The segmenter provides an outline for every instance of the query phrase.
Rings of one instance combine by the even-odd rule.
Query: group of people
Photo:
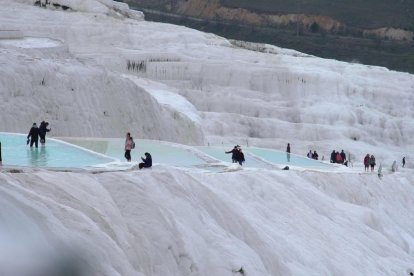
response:
[[[31,149],[34,144],[37,149],[38,147],[39,137],[41,145],[45,145],[46,141],[46,133],[52,130],[48,128],[49,122],[41,121],[39,128],[35,122],[31,128],[27,137],[27,144],[30,144]],[[232,163],[238,163],[242,166],[245,161],[244,153],[239,145],[236,145],[232,150],[224,152],[227,154],[232,154]],[[135,143],[129,131],[126,135],[125,146],[125,152],[124,157],[126,158],[127,162],[131,162],[131,150],[135,148]],[[348,161],[347,161],[345,153],[343,149],[341,152],[333,150],[331,154],[330,161],[331,163],[335,163],[347,165]],[[363,162],[365,167],[366,173],[370,167],[373,173],[376,163],[374,155],[367,154],[364,158]],[[152,158],[151,153],[145,152],[145,157],[141,157],[142,162],[139,165],[139,169],[152,167]],[[306,156],[313,159],[318,160],[318,154],[315,149],[313,153],[311,149]],[[286,151],[287,155],[287,161],[290,162],[290,156],[291,152],[290,143],[288,143]],[[406,166],[405,165],[405,157],[403,157],[402,162],[402,167]]]
[[[342,164],[348,166],[350,161],[347,158],[343,149],[341,152],[333,150],[331,154],[330,161],[332,163]],[[243,152],[238,144],[230,151],[224,152],[227,154],[232,153],[232,163],[238,163],[241,165],[245,161]],[[376,163],[374,155],[367,154],[363,161],[365,167],[365,171],[369,171],[370,167],[372,173],[375,169]],[[309,150],[307,157],[313,159],[318,160],[318,153],[315,151]],[[287,162],[290,162],[291,147],[289,142],[286,149],[287,158]],[[406,162],[405,157],[402,157],[402,167],[404,167]],[[392,168],[394,172],[396,169],[396,161],[394,161]],[[323,156],[321,160],[324,160]]]
[[[129,131],[126,135],[125,146],[124,148],[125,152],[124,156],[127,160],[127,162],[131,162],[131,150],[135,148],[135,143],[132,136],[131,135]],[[140,163],[139,164],[139,169],[152,167],[152,157],[150,153],[146,152],[144,153],[145,157],[141,157],[142,162]]]
[[[52,130],[48,128],[49,123],[44,121],[41,121],[39,128],[35,122],[32,126],[27,137],[27,144],[31,143],[30,144],[31,149],[32,148],[34,144],[37,149],[38,147],[39,137],[41,145],[45,145],[46,141],[46,133]]]
[[[315,149],[313,153],[312,150],[309,150],[308,155],[307,153],[307,157],[315,160],[318,160],[319,156],[317,152],[316,151]]]
[[[236,145],[232,150],[224,152],[227,154],[232,154],[232,162],[235,163],[239,163],[242,167],[243,162],[245,162],[244,153],[242,151],[241,147],[238,145]]]
[[[330,161],[332,163],[344,164],[344,165],[348,166],[348,162],[346,158],[346,154],[345,154],[344,150],[341,150],[341,152],[333,150],[331,154]]]
[[[41,121],[39,128],[34,122],[27,136],[27,145],[31,144],[30,145],[31,149],[34,145],[37,149],[40,137],[40,143],[44,146],[46,142],[46,133],[52,130],[48,128],[49,122]],[[131,162],[131,150],[135,148],[135,143],[132,137],[129,132],[126,134],[125,147],[125,153],[124,155],[128,162]],[[152,166],[152,158],[150,153],[146,152],[145,157],[141,157],[143,162],[138,164],[140,169],[144,168],[148,168]]]
[[[369,167],[371,168],[371,172],[373,172],[376,164],[376,161],[374,155],[370,155],[368,154],[364,157],[363,164],[364,162],[365,171],[367,172],[369,171]]]

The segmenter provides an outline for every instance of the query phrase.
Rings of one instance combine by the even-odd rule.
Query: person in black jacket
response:
[[[35,147],[38,148],[38,147],[39,129],[36,124],[37,123],[33,123],[32,127],[31,128],[27,137],[28,143],[30,137],[30,147],[33,147],[33,144],[35,144]]]
[[[145,158],[141,157],[141,158],[143,162],[141,163],[139,163],[139,169],[145,168],[149,168],[152,167],[152,158],[150,154],[151,153],[146,152],[145,154]]]
[[[46,133],[52,130],[47,128],[49,124],[48,122],[42,121],[39,127],[39,132],[40,142],[43,146],[45,143]]]
[[[345,163],[346,159],[346,155],[343,149],[340,154],[342,159],[342,163]]]
[[[290,155],[291,151],[290,146],[290,142],[289,144],[288,142],[286,151],[287,155],[287,162],[290,162]]]
[[[236,156],[236,160],[240,165],[241,167],[244,161],[245,163],[244,153],[243,153],[241,148],[238,148],[238,152]]]
[[[312,159],[317,160],[318,160],[318,155],[315,149],[314,152],[312,154]]]
[[[237,163],[238,161],[237,156],[239,152],[238,145],[236,145],[231,151],[225,152],[227,154],[232,153],[232,163]]]
[[[334,149],[331,154],[331,157],[330,162],[332,163],[336,163],[336,153]]]

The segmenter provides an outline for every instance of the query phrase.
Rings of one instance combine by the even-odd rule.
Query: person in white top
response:
[[[131,136],[129,132],[126,134],[125,147],[125,153],[124,155],[128,162],[131,162],[131,152],[133,141]]]

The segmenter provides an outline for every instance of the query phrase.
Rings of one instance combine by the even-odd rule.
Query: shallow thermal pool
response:
[[[141,162],[140,158],[145,152],[149,152],[152,156],[153,164],[163,164],[172,166],[187,167],[199,167],[214,170],[214,164],[225,162],[232,163],[231,154],[225,154],[225,151],[229,151],[233,147],[215,146],[200,146],[192,147],[160,141],[152,140],[141,140],[135,139],[136,148],[131,151],[132,161]],[[308,168],[328,168],[330,164],[325,164],[321,162],[301,156],[291,155],[290,162],[287,162],[286,153],[269,149],[257,148],[243,148],[246,160],[242,167],[251,168],[263,168],[267,169],[278,168],[272,165],[284,166],[287,165]],[[124,139],[120,138],[115,138],[111,139],[107,138],[64,138],[64,140],[77,145],[91,150],[117,159],[121,161],[125,161],[124,154]]]
[[[0,133],[0,138],[2,153],[2,165],[11,166],[41,167],[60,168],[83,168],[113,162],[114,158],[107,157],[54,139],[46,138],[46,146],[41,146],[39,142],[39,146],[37,149],[33,144],[33,148],[30,148],[26,143],[26,135],[18,134],[12,134]]]
[[[150,152],[154,164],[163,164],[173,166],[186,167],[199,166],[205,164],[209,161],[208,157],[205,158],[192,152],[189,147],[171,143],[152,140],[134,139],[136,146],[131,152],[132,161],[141,162],[141,158],[145,152]],[[93,138],[64,138],[65,141],[69,142],[96,152],[115,158],[121,161],[126,161],[124,157],[124,146],[125,140],[121,138],[99,138],[101,139]]]
[[[290,166],[294,166],[306,168],[327,168],[331,165],[323,163],[319,161],[296,155],[291,154],[289,162],[287,159],[287,153],[279,151],[270,149],[250,147],[244,147],[243,150],[246,162],[242,165],[246,167],[257,168],[275,168],[271,165],[285,166],[286,165]],[[232,146],[227,147],[217,146],[210,146],[208,147],[198,147],[199,150],[217,159],[222,161],[231,162],[231,154],[227,154],[224,152],[232,150]]]
[[[218,160],[226,162],[232,162],[232,154],[226,154],[225,152],[231,151],[232,147],[212,146],[205,146],[203,147],[197,147],[197,149],[206,154]],[[272,165],[269,163],[264,162],[260,160],[254,156],[243,150],[244,151],[245,159],[246,160],[243,164],[244,167],[253,168],[262,168],[271,169]]]
[[[245,151],[251,154],[274,164],[283,164],[307,168],[327,168],[331,167],[331,165],[309,158],[291,154],[289,162],[287,160],[287,154],[288,153],[269,149],[257,148],[251,147],[253,148],[246,148]]]

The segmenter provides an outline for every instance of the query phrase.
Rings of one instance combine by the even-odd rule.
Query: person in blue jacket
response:
[[[150,154],[151,153],[146,152],[145,154],[145,158],[141,157],[141,158],[143,162],[141,163],[139,163],[139,169],[145,168],[149,168],[152,167],[152,158]]]

